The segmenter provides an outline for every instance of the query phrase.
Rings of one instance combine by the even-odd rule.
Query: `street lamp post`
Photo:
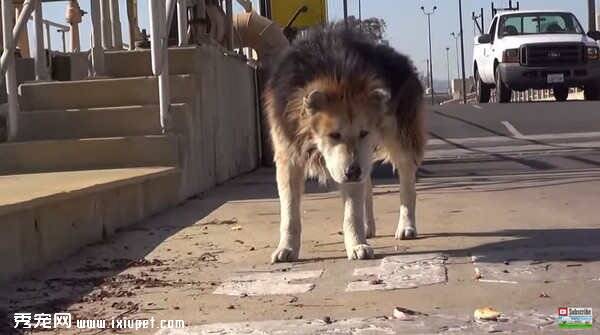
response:
[[[446,47],[447,65],[447,77],[448,83],[447,81],[448,91],[450,95],[452,92],[451,85],[450,70],[450,66],[449,53],[450,47]]]
[[[431,26],[431,15],[434,14],[437,9],[437,6],[433,6],[432,10],[430,11],[426,11],[424,6],[421,6],[421,9],[423,12],[427,17],[428,24],[429,40],[429,67],[431,91],[431,104],[433,105],[435,104],[434,93],[433,72],[432,49]]]
[[[460,53],[458,41],[461,33],[457,34],[454,32],[453,31],[450,35],[454,38],[456,47],[456,78],[460,78]]]

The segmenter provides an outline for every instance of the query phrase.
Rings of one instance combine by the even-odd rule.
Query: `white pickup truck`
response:
[[[536,89],[553,88],[555,100],[562,101],[567,99],[570,87],[579,87],[584,89],[586,100],[600,100],[600,51],[596,40],[600,40],[600,31],[591,31],[586,34],[580,23],[572,13],[560,11],[513,11],[498,13],[493,19],[489,32],[475,38],[474,53],[474,74],[476,85],[478,103],[489,103],[492,88],[495,88],[497,101],[503,103],[511,101],[512,90],[523,91],[531,88]]]

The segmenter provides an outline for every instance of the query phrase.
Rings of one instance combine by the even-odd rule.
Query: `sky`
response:
[[[433,71],[435,80],[446,80],[448,72],[446,50],[449,46],[450,72],[452,78],[457,77],[455,40],[449,34],[459,30],[458,0],[362,0],[362,18],[375,17],[383,18],[387,24],[386,38],[395,49],[409,56],[420,71],[425,72],[428,55],[427,22],[425,15],[421,12],[420,7],[432,8],[435,4],[438,8],[432,18]],[[467,75],[471,75],[472,49],[474,37],[473,21],[471,19],[471,12],[485,8],[486,28],[488,28],[491,16],[490,0],[463,0],[463,11],[465,59]],[[579,19],[583,26],[587,28],[587,0],[520,0],[521,9],[556,9],[572,11]],[[60,23],[65,23],[66,2],[44,3],[44,18]],[[343,19],[343,0],[328,0],[328,13],[330,21]],[[83,22],[80,27],[82,47],[84,50],[89,48],[91,22],[89,14],[84,16]],[[140,27],[149,30],[147,0],[138,0]],[[120,0],[120,16],[124,41],[128,41],[128,33],[125,0]],[[52,31],[52,49],[62,48],[61,34]],[[358,0],[348,0],[350,15],[358,16]],[[80,7],[89,12],[89,0],[80,0]],[[509,0],[495,0],[496,7],[507,6]],[[235,1],[234,11],[242,11]],[[30,22],[28,33],[32,34],[33,28]],[[258,0],[252,0],[256,4]]]

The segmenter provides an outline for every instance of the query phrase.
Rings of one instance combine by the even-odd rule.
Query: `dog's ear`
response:
[[[313,90],[303,98],[303,105],[305,110],[309,115],[313,115],[324,108],[325,108],[328,102],[328,98],[325,93],[317,90]]]
[[[390,101],[391,97],[390,91],[384,88],[375,88],[369,93],[369,97],[374,101],[381,104],[386,104]]]

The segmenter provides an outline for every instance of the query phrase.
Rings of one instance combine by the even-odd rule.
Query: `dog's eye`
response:
[[[359,135],[361,139],[365,138],[369,133],[368,131],[362,130]]]
[[[341,134],[338,132],[334,132],[329,134],[329,137],[334,140],[340,140],[341,138]]]

